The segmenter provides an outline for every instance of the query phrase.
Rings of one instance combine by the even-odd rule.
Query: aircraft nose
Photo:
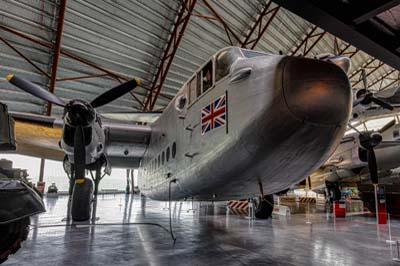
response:
[[[318,60],[296,57],[286,57],[284,63],[282,79],[284,97],[287,105],[291,113],[298,119],[312,123],[328,125],[338,125],[347,122],[351,108],[351,86],[345,72],[335,64]]]

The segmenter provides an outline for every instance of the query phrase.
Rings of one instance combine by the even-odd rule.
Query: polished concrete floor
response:
[[[33,226],[28,239],[18,253],[10,257],[4,265],[36,265],[40,266],[69,265],[215,265],[223,266],[234,265],[283,265],[287,266],[298,265],[399,265],[391,259],[397,256],[397,248],[386,243],[389,238],[389,227],[385,225],[377,228],[374,218],[370,216],[354,216],[336,220],[325,214],[318,213],[306,214],[295,214],[290,217],[276,216],[269,220],[250,220],[238,215],[228,214],[223,204],[195,204],[196,212],[188,211],[192,206],[191,202],[172,204],[173,226],[177,239],[175,245],[168,232],[162,228],[151,223],[157,223],[169,229],[169,213],[165,203],[141,199],[140,196],[108,195],[99,197],[96,226],[89,226],[82,224],[65,227],[65,217],[67,202],[67,197],[45,199],[48,212],[32,219]],[[391,220],[391,238],[400,237],[400,220]]]

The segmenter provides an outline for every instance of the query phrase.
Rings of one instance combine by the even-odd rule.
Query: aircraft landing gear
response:
[[[105,175],[110,173],[106,169],[102,175],[102,167],[106,165],[106,160],[101,158],[101,159],[92,164],[87,166],[91,176],[91,179],[86,177],[83,179],[75,179],[74,170],[71,166],[70,177],[70,200],[68,210],[68,221],[71,217],[73,221],[88,221],[92,216],[92,221],[96,221],[97,198],[99,185],[101,180]],[[93,170],[96,173],[93,176]]]
[[[266,219],[271,218],[274,207],[274,200],[273,195],[267,195],[262,198],[260,198],[260,201],[255,212],[255,217],[259,219]]]
[[[337,201],[341,199],[341,191],[338,183],[336,182],[326,182],[326,185],[325,183],[327,198],[329,199],[329,203],[331,203],[331,204],[335,201]]]
[[[259,219],[266,219],[271,218],[274,207],[274,200],[273,195],[264,195],[262,184],[263,183],[259,182],[259,186],[261,197],[260,195],[260,200],[255,211],[255,217]]]
[[[90,219],[91,213],[91,205],[93,198],[93,184],[92,180],[88,178],[83,178],[85,179],[76,180],[73,189],[71,203],[71,216],[74,221],[85,221]]]

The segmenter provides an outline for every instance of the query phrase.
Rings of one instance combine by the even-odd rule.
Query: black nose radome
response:
[[[304,121],[312,123],[330,125],[337,125],[347,123],[351,109],[351,86],[345,72],[335,64],[313,59],[294,57],[285,57],[284,61],[282,81],[284,97],[287,105],[291,113],[297,118]]]

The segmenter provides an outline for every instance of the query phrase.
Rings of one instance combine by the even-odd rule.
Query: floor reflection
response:
[[[122,225],[128,223],[157,223],[169,229],[169,205],[162,202],[153,201],[137,195],[99,195],[96,216],[98,220],[87,223],[77,223],[67,227],[66,217],[68,197],[49,198],[45,199],[48,212],[32,218],[32,229],[29,237],[19,252],[11,257],[4,265],[38,265],[42,266],[53,265],[392,265],[390,248],[384,240],[389,239],[387,226],[379,227],[379,238],[373,216],[355,216],[342,219],[335,219],[322,213],[301,213],[286,217],[274,215],[271,220],[249,220],[243,215],[236,215],[227,210],[224,203],[212,202],[171,202],[171,210],[174,232],[178,239],[174,246],[169,233],[157,226],[132,224]],[[400,220],[393,220],[391,228],[391,239],[400,239]],[[97,223],[94,227],[89,224]]]

